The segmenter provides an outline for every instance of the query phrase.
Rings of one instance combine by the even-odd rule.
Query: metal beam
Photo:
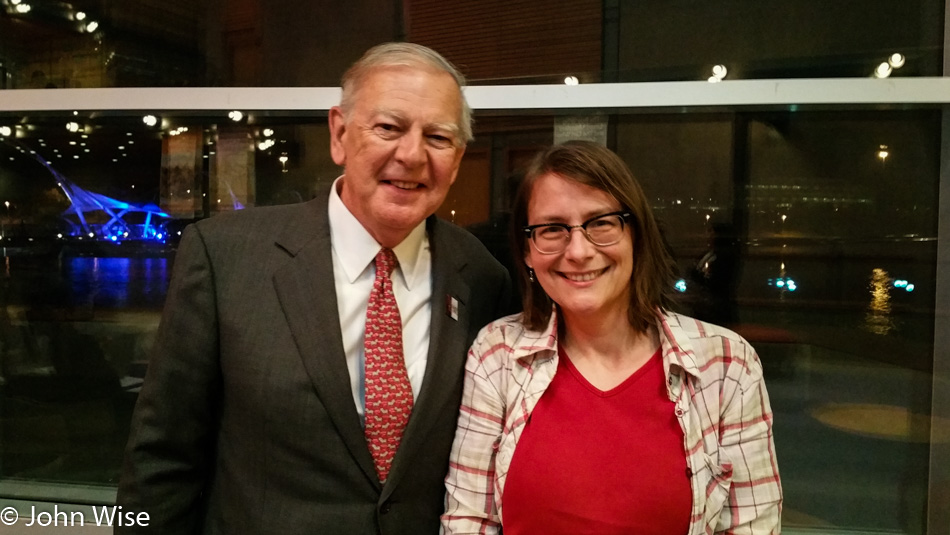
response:
[[[576,86],[552,85],[473,86],[465,89],[467,100],[474,110],[549,111],[557,110],[665,108],[675,111],[685,108],[719,106],[742,108],[766,106],[950,104],[950,77],[918,77],[879,79],[864,78],[826,79],[747,80],[724,81],[720,83],[696,82],[667,82],[584,84]],[[54,97],[48,89],[0,91],[0,112],[89,111],[131,112],[257,110],[268,112],[288,111],[324,113],[339,102],[340,89],[336,87],[315,88],[136,88],[56,89]]]

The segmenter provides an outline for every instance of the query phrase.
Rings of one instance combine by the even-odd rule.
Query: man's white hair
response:
[[[454,65],[432,49],[415,43],[399,42],[392,42],[378,45],[370,49],[344,73],[341,81],[342,91],[341,108],[347,121],[353,107],[353,103],[366,76],[375,68],[391,66],[422,66],[431,68],[451,75],[458,86],[461,105],[461,112],[458,122],[459,134],[458,145],[464,146],[473,139],[472,128],[472,114],[461,90],[465,85],[465,78]]]

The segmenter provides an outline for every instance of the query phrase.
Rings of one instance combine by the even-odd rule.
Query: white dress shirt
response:
[[[354,401],[361,420],[365,418],[364,334],[367,305],[375,277],[375,258],[381,247],[342,202],[338,192],[343,176],[334,182],[330,193],[328,211],[331,238],[334,281],[343,343]],[[424,220],[393,250],[399,263],[392,275],[393,287],[403,326],[403,345],[406,367],[414,399],[418,397],[426,367],[431,317],[431,253]]]

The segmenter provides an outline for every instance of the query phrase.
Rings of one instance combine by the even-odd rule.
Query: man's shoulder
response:
[[[202,235],[211,236],[241,235],[248,236],[256,236],[266,234],[274,234],[284,229],[291,224],[298,225],[316,224],[319,220],[318,202],[314,201],[282,205],[250,208],[232,212],[224,213],[199,221],[195,225]]]
[[[449,222],[438,218],[432,218],[431,230],[437,237],[439,241],[454,249],[455,253],[469,260],[481,261],[488,262],[493,265],[498,263],[481,241],[468,231]]]

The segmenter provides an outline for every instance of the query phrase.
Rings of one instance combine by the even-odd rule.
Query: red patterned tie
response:
[[[413,401],[412,392],[405,364],[402,343],[402,324],[392,285],[391,274],[397,263],[393,250],[382,248],[375,258],[376,275],[368,304],[365,331],[365,434],[381,482],[385,482],[411,412]]]

